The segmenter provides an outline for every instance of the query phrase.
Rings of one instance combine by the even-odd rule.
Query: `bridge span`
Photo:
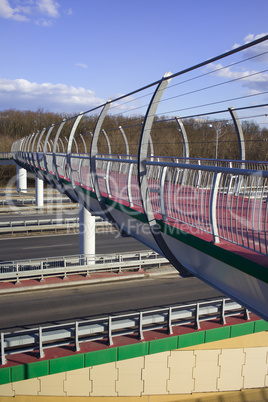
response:
[[[233,57],[244,50],[267,39],[266,37],[175,74],[167,73],[158,81],[87,111],[29,135],[15,142],[11,150],[14,161],[23,169],[35,174],[37,178],[49,184],[83,206],[89,211],[102,217],[113,224],[123,234],[127,233],[167,258],[182,275],[194,275],[243,305],[264,319],[268,321],[268,286],[267,255],[268,243],[267,228],[268,210],[267,161],[247,160],[247,142],[240,121],[254,111],[255,115],[266,117],[267,103],[242,105],[230,81],[214,84],[218,71],[213,63]],[[201,90],[195,90],[182,94],[181,87],[191,80],[202,80],[202,76],[211,74],[213,83],[210,87],[215,93],[215,87],[226,84],[231,86],[231,95],[224,99],[218,98],[199,106],[203,108],[202,112],[178,117],[177,112],[191,108],[174,107],[179,98]],[[194,143],[192,133],[186,131],[190,121],[192,129],[197,125],[203,129],[196,134],[209,146],[212,131],[215,136],[215,158],[202,157],[192,157],[190,145]],[[237,148],[237,158],[218,158],[225,144],[223,138],[227,124],[232,146]],[[137,108],[145,109],[138,123],[123,126],[114,124],[127,111],[131,117]],[[204,66],[213,73],[204,73]],[[220,102],[223,109],[215,109]]]

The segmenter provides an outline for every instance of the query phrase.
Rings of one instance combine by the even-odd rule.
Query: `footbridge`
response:
[[[244,129],[253,118],[261,124],[267,124],[267,92],[241,93],[240,81],[252,80],[253,73],[247,75],[243,72],[234,79],[225,78],[230,70],[241,63],[244,69],[253,59],[247,52],[250,48],[256,50],[254,57],[261,57],[260,44],[268,39],[267,36],[174,74],[168,72],[159,80],[142,88],[108,101],[87,111],[63,120],[14,142],[11,150],[13,159],[21,169],[32,173],[41,181],[47,183],[80,204],[89,211],[112,223],[122,234],[134,237],[168,259],[183,276],[194,275],[222,292],[264,319],[268,321],[268,261],[267,257],[268,241],[267,227],[268,219],[268,164],[265,158],[266,137],[262,134],[252,135]],[[257,149],[258,160],[251,157],[253,149]]]

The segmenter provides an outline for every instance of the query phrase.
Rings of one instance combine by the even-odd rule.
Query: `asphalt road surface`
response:
[[[22,293],[15,295],[4,295],[0,296],[0,330],[7,330],[12,331],[20,329],[69,322],[103,316],[114,313],[132,312],[136,310],[187,303],[199,300],[209,299],[222,296],[221,294],[194,277],[184,278],[183,279],[176,275],[162,277],[157,277],[111,283],[81,286],[77,287]]]
[[[149,278],[124,282],[90,285],[76,287],[8,295],[0,295],[0,330],[11,331],[26,328],[92,318],[109,314],[166,306],[207,299],[221,297],[221,294],[196,278],[182,278],[172,275],[173,276]],[[79,235],[71,235],[62,235],[19,237],[0,239],[0,260],[5,261],[79,254]],[[103,254],[143,250],[147,248],[131,237],[122,237],[115,233],[96,233],[96,253]]]
[[[73,234],[71,235],[53,235],[49,236],[39,235],[28,237],[0,238],[0,261],[10,261],[34,258],[39,258],[60,256],[75,255],[79,254],[79,234]],[[143,244],[131,237],[122,237],[115,232],[111,233],[96,233],[96,254],[103,254],[138,251],[147,249]]]

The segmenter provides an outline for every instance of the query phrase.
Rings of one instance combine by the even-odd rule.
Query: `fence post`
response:
[[[16,284],[20,284],[19,275],[19,265],[20,264],[16,263]]]
[[[143,325],[142,323],[143,319],[143,315],[142,310],[139,314],[139,338],[140,340],[144,340],[143,329]]]
[[[200,329],[199,316],[199,303],[196,304],[195,319],[195,327],[196,329]]]
[[[5,333],[1,332],[1,365],[5,365],[7,362],[7,360],[5,356],[4,338],[4,334]]]
[[[106,186],[107,194],[110,199],[111,196],[110,185],[109,180],[109,176],[110,166],[111,162],[109,161],[108,161],[106,166],[105,177],[105,182]]]
[[[225,313],[225,299],[222,299],[221,310],[221,323],[222,325],[226,324]]]
[[[160,198],[160,208],[163,221],[164,220],[166,220],[165,203],[164,194],[165,180],[166,176],[167,168],[168,167],[164,166],[161,171],[160,182],[159,196]]]
[[[217,172],[214,176],[213,185],[211,194],[210,207],[210,213],[211,227],[213,239],[214,244],[215,243],[220,243],[219,238],[217,222],[217,200],[219,185],[221,177],[221,173]]]
[[[44,281],[44,277],[43,266],[43,260],[41,260],[40,263],[41,276],[40,281]]]
[[[118,273],[121,273],[122,271],[122,265],[121,267],[122,261],[122,256],[120,253],[119,258],[119,262],[118,260],[119,264],[119,268]]]
[[[42,358],[45,356],[43,348],[42,339],[42,327],[39,327],[39,357]]]
[[[131,188],[131,182],[133,167],[134,166],[133,163],[130,163],[129,166],[127,180],[127,190],[129,205],[131,207],[133,207],[133,202]]]
[[[79,324],[76,320],[75,325],[75,349],[76,351],[80,351],[79,340]]]
[[[112,332],[112,318],[110,315],[108,318],[108,342],[109,346],[113,345]]]
[[[172,323],[172,307],[169,307],[168,314],[168,331],[169,335],[173,334]]]

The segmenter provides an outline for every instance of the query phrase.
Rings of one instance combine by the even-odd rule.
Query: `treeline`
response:
[[[216,130],[218,130],[218,138],[217,157],[223,159],[239,159],[239,150],[236,132],[233,124],[224,126],[222,122],[210,120],[198,121],[194,119],[188,119],[183,121],[189,143],[190,157],[215,158],[216,148]],[[49,127],[54,124],[59,124],[63,119],[67,119],[60,138],[68,137],[74,121],[70,115],[59,114],[37,110],[36,112],[30,111],[7,110],[0,112],[0,152],[9,151],[13,142],[28,135]],[[128,140],[130,154],[136,154],[138,149],[140,134],[144,116],[109,115],[105,118],[103,126],[109,138],[112,153],[125,154],[125,145],[119,127],[123,127],[124,132]],[[179,157],[183,156],[183,144],[181,132],[176,120],[162,116],[155,119],[152,131],[152,138],[154,149],[154,155]],[[262,128],[253,121],[243,121],[242,126],[245,140],[247,160],[267,160],[268,156],[268,128]],[[97,115],[85,115],[81,120],[76,131],[76,141],[73,145],[73,153],[78,148],[78,152],[85,152],[85,145],[80,136],[82,133],[88,152],[90,148],[91,133],[94,129],[97,119]],[[108,153],[107,141],[102,133],[99,142],[99,153]],[[52,143],[57,131],[57,126],[52,130],[50,138]],[[63,146],[59,144],[59,151]],[[213,127],[208,127],[209,123]]]

